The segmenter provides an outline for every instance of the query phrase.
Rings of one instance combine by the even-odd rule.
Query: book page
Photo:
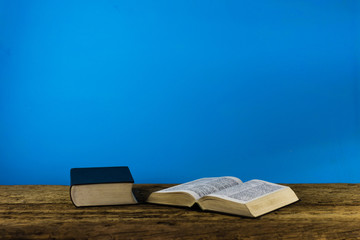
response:
[[[191,194],[196,200],[206,195],[234,186],[241,184],[243,182],[239,179],[234,177],[216,177],[212,178],[204,178],[196,180],[165,189],[158,191],[159,193],[164,192],[164,193],[173,192],[185,192]]]
[[[240,185],[234,186],[215,193],[208,195],[218,197],[232,201],[238,202],[243,204],[272,193],[287,187],[280,185],[260,180],[251,180]]]

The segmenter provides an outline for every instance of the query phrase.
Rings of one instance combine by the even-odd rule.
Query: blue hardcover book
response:
[[[71,182],[70,193],[70,197],[73,203],[76,207],[91,206],[122,205],[125,204],[135,204],[137,202],[132,192],[132,188],[134,181],[128,167],[94,167],[92,168],[72,168],[70,172]]]

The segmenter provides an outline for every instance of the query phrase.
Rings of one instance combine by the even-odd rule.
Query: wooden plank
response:
[[[69,197],[69,186],[30,185],[8,186],[0,186],[0,239],[140,239],[285,239],[360,239],[360,184],[288,184],[297,194],[301,201],[268,214],[256,219],[253,219],[202,211],[196,208],[191,209],[156,205],[143,203],[137,205],[102,207],[75,208],[72,204]],[[165,184],[135,184],[134,193],[140,201],[144,201],[149,193],[173,185]]]

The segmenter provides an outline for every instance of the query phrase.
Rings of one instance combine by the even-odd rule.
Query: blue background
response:
[[[230,175],[246,180],[257,178],[275,182],[360,182],[360,82],[360,14],[359,1],[328,0],[324,1],[253,0],[245,1],[203,0],[175,1],[136,0],[126,1],[32,1],[0,0],[0,184],[69,184],[69,171],[71,167],[129,166],[137,183],[183,182],[202,177]]]

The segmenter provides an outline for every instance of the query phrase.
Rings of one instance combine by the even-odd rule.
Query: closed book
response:
[[[81,168],[72,168],[70,171],[71,184],[70,191],[70,196],[71,200],[76,207],[91,206],[121,205],[126,204],[133,204],[138,203],[132,192],[132,189],[134,181],[129,168],[124,166],[125,167],[103,167]]]

